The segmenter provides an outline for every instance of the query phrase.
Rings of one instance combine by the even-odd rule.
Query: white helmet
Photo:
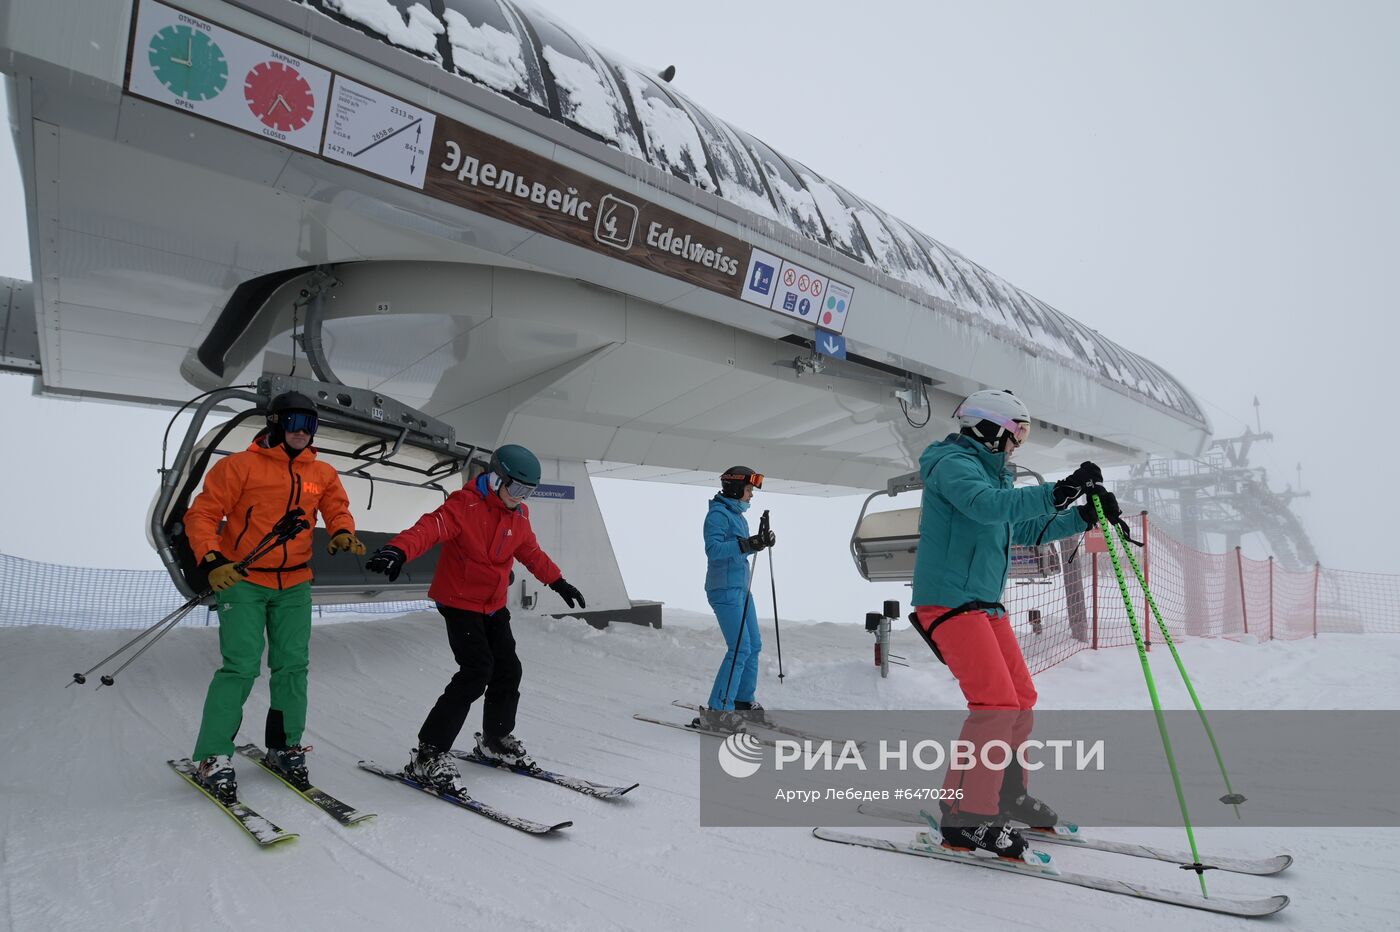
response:
[[[994,452],[1001,452],[1003,438],[1010,437],[1018,448],[1028,436],[1031,424],[1031,417],[1026,405],[1009,390],[981,390],[970,395],[959,405],[954,415],[958,420],[963,433],[982,443]]]

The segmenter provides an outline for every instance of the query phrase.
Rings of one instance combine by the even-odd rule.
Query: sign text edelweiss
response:
[[[742,241],[628,193],[620,193],[602,182],[539,155],[442,116],[437,120],[424,192],[434,197],[608,255],[731,297],[738,298],[751,247]]]

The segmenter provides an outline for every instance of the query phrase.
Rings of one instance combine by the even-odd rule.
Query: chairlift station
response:
[[[1201,454],[1211,427],[1189,390],[1158,366],[1034,298],[858,194],[861,179],[825,179],[744,128],[732,126],[654,72],[595,50],[581,34],[508,0],[52,0],[0,2],[0,45],[28,211],[34,282],[12,283],[0,363],[36,375],[42,392],[169,406],[218,392],[226,410],[258,405],[257,381],[304,378],[318,384],[326,421],[358,437],[345,437],[347,489],[365,528],[395,532],[461,484],[454,472],[475,453],[509,441],[531,447],[545,462],[545,481],[568,491],[531,505],[544,547],[588,569],[590,603],[618,611],[629,605],[588,480],[591,475],[712,485],[723,468],[745,462],[774,478],[764,489],[822,495],[883,489],[951,428],[955,403],[979,387],[1013,388],[1038,421],[1017,462],[1041,474],[1061,471],[1088,457],[1104,465]],[[379,471],[387,451],[412,449],[419,465],[406,493],[366,505],[374,480],[353,474],[359,446]],[[326,579],[345,594],[387,591],[385,581]],[[558,609],[530,578],[511,597]],[[153,537],[172,520],[173,491],[153,514]],[[189,437],[176,474],[213,441]]]

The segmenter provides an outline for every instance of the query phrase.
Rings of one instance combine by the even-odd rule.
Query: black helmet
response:
[[[268,408],[269,414],[275,414],[285,411],[294,410],[312,413],[316,413],[316,406],[314,401],[304,394],[294,391],[288,391],[275,396],[271,401]]]
[[[745,466],[736,466],[728,468],[720,477],[721,485],[721,494],[726,497],[734,499],[739,499],[743,497],[746,486],[752,485],[756,488],[762,488],[764,476]]]
[[[318,417],[314,400],[303,394],[292,390],[275,396],[268,405],[267,420],[270,429],[269,443],[274,446],[283,444],[288,427],[294,432],[303,431],[314,436],[319,426]]]

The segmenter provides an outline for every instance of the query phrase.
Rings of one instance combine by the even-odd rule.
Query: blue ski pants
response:
[[[707,598],[716,615],[728,648],[717,674],[707,705],[712,710],[733,710],[735,701],[752,702],[755,696],[762,642],[754,602],[745,590],[739,587],[707,591]]]

